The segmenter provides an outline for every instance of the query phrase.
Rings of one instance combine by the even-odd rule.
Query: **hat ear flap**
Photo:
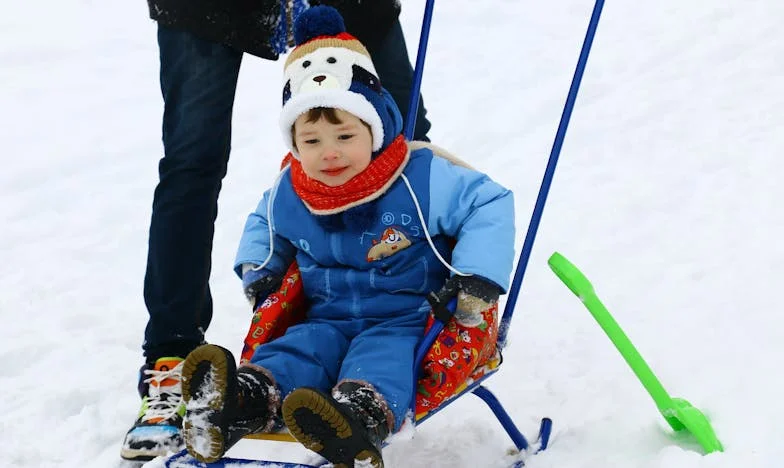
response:
[[[382,92],[386,113],[391,119],[392,128],[388,132],[385,127],[385,140],[389,139],[388,143],[386,140],[384,146],[390,144],[403,130],[403,118],[400,111],[391,94],[387,90],[382,88]],[[386,137],[388,133],[389,137]]]

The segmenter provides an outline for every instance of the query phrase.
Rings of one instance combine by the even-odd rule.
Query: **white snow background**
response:
[[[743,468],[784,466],[784,401],[781,397],[784,344],[779,294],[784,280],[783,144],[784,4],[777,0],[734,2],[663,0],[652,2],[610,2],[606,4],[518,304],[503,368],[487,382],[530,439],[544,415],[554,419],[552,447],[527,461],[530,468],[635,467]],[[0,10],[0,140],[3,165],[0,171],[0,465],[8,467],[120,467],[120,442],[138,412],[136,385],[146,313],[142,298],[148,224],[158,161],[162,154],[156,29],[142,0],[5,2]],[[520,250],[593,4],[591,0],[513,1],[437,1],[423,87],[434,139],[515,191]],[[206,338],[239,352],[250,315],[231,265],[245,217],[273,178],[284,149],[277,127],[283,64],[245,57],[236,100],[232,157],[221,197],[214,244],[212,282],[216,316]],[[673,436],[645,391],[589,313],[548,268],[546,260],[554,250],[563,253],[589,276],[605,303],[671,394],[687,399],[709,416],[727,451],[703,457],[693,442]],[[511,442],[481,400],[468,395],[417,429],[415,437],[384,450],[388,467],[500,467]],[[415,56],[424,1],[404,1],[402,18],[411,56]]]

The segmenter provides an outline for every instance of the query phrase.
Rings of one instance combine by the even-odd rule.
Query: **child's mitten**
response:
[[[497,303],[501,292],[501,288],[489,280],[477,275],[470,276],[452,276],[438,293],[431,293],[428,299],[433,307],[446,304],[453,298],[457,296],[457,303],[454,318],[461,325],[468,327],[475,327],[481,324],[483,320],[482,312]]]
[[[261,270],[254,270],[252,265],[246,263],[243,267],[242,283],[244,293],[254,312],[258,306],[261,305],[268,295],[275,291],[280,287],[281,279]]]

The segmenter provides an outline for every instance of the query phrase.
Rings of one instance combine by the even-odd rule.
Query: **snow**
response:
[[[222,446],[222,441],[212,439],[213,433],[219,434],[220,430],[201,429],[207,427],[214,427],[209,425],[208,420],[211,409],[215,406],[219,406],[223,404],[222,396],[215,383],[217,379],[215,374],[216,372],[214,368],[210,368],[209,372],[205,374],[204,379],[199,387],[200,395],[192,394],[187,407],[188,411],[186,418],[183,425],[192,424],[194,428],[186,439],[186,443],[201,456],[205,458],[215,456],[213,446]],[[225,377],[221,380],[226,381]]]
[[[783,3],[772,0],[730,2],[661,0],[656,2],[610,2],[606,5],[520,297],[502,369],[487,382],[530,439],[544,415],[555,420],[552,447],[526,462],[529,468],[633,467],[702,468],[775,467],[784,459],[784,399],[779,397],[784,349],[778,312],[784,253],[784,191],[781,187],[784,61]],[[142,298],[148,224],[161,147],[156,31],[142,1],[50,1],[6,4],[0,17],[0,134],[4,162],[0,177],[0,315],[2,319],[0,384],[5,409],[0,427],[0,458],[7,467],[128,467],[119,458],[120,442],[139,410],[136,383],[146,313]],[[515,191],[520,248],[593,4],[584,0],[539,2],[450,0],[437,2],[423,88],[433,128],[431,138]],[[212,287],[216,312],[207,340],[239,351],[251,316],[230,266],[245,217],[273,178],[284,148],[277,129],[282,64],[245,58],[235,108],[232,159],[222,194],[213,255]],[[669,392],[687,399],[709,416],[726,452],[702,456],[693,440],[671,433],[647,394],[586,310],[548,268],[546,260],[556,250],[579,266]],[[393,444],[384,453],[388,467],[502,467],[511,442],[481,401],[467,396],[417,429],[414,438]],[[404,2],[402,20],[414,55],[423,1]]]

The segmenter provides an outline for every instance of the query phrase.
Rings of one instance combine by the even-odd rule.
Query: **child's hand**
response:
[[[468,327],[476,327],[483,322],[482,311],[497,303],[501,290],[496,284],[478,275],[472,276],[455,276],[450,278],[438,293],[432,293],[428,299],[434,307],[438,304],[447,304],[452,298],[457,297],[457,304],[454,317],[459,324]]]
[[[244,293],[251,306],[253,311],[266,299],[268,295],[277,290],[280,286],[281,279],[271,276],[267,273],[260,270],[256,270],[249,268],[243,272],[242,279]]]

